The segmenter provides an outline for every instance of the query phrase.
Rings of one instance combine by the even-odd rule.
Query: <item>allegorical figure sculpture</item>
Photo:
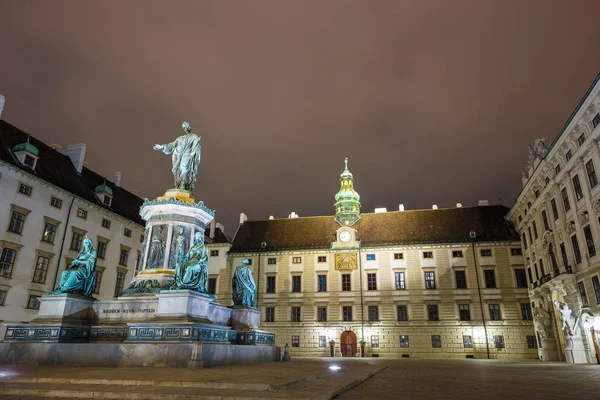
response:
[[[568,306],[567,304],[556,300],[555,299],[554,304],[561,315],[562,324],[562,328],[566,336],[576,336],[579,332],[578,326],[579,318],[575,318],[572,314],[572,310]]]
[[[250,307],[254,307],[254,302],[256,290],[256,285],[253,277],[249,259],[246,258],[242,260],[242,264],[236,268],[232,281],[232,288],[234,305],[240,305]]]
[[[153,150],[160,150],[167,154],[172,154],[172,172],[174,176],[174,180],[175,188],[189,191],[193,191],[195,187],[197,172],[201,157],[201,146],[200,142],[201,138],[192,132],[190,124],[186,122],[182,122],[182,127],[185,133],[174,141],[170,143],[162,145],[156,144]]]
[[[76,259],[72,261],[68,268],[62,272],[59,285],[52,294],[58,294],[75,293],[82,294],[86,296],[91,296],[96,283],[95,271],[96,267],[96,252],[93,248],[93,244],[91,240],[86,237],[83,242],[83,248],[78,255]]]
[[[208,279],[208,251],[204,244],[204,234],[201,232],[196,232],[194,236],[194,243],[183,260],[177,262],[174,280],[176,289],[188,289],[197,291],[202,293],[206,293],[206,286]]]
[[[158,226],[156,231],[153,230],[153,232],[150,244],[150,249],[148,261],[148,268],[158,268],[162,266],[164,260],[165,242],[165,237],[164,230],[163,226]]]
[[[176,252],[175,250],[176,258],[176,263],[185,257],[186,239],[185,231],[183,226],[179,226],[179,227],[176,239]]]

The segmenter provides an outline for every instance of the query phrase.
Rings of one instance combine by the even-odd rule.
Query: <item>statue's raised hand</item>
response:
[[[154,150],[162,150],[164,147],[164,145],[155,144],[153,147]]]

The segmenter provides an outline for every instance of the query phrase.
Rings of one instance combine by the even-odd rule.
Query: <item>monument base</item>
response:
[[[546,339],[541,339],[542,346],[538,351],[541,360],[546,361],[560,361],[560,359],[557,346],[556,339],[552,338],[548,338]]]
[[[583,344],[582,338],[580,337],[566,337],[565,357],[567,363],[588,363],[585,348]]]

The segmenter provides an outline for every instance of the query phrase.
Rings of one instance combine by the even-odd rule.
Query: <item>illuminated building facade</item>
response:
[[[257,287],[256,303],[262,314],[261,329],[276,333],[277,345],[290,345],[292,355],[329,356],[332,345],[335,356],[359,356],[363,343],[365,356],[397,357],[459,357],[494,358],[537,358],[537,349],[519,237],[504,218],[508,209],[502,206],[489,206],[485,201],[476,207],[404,211],[402,206],[395,212],[360,213],[360,197],[354,188],[354,179],[347,165],[340,177],[340,190],[335,196],[335,216],[297,217],[293,212],[289,218],[249,221],[243,213],[227,259],[227,267],[222,273],[217,293],[220,304],[231,304],[231,273],[243,258],[250,258]]]

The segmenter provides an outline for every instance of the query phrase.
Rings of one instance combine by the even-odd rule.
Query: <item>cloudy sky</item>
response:
[[[203,151],[196,198],[217,210],[217,220],[226,224],[228,235],[234,234],[240,211],[255,219],[286,216],[293,211],[302,216],[331,214],[344,158],[348,156],[365,212],[381,206],[396,210],[400,202],[408,209],[475,204],[481,198],[511,206],[520,189],[520,170],[527,154],[527,145],[539,136],[553,139],[600,70],[600,2],[596,0],[446,0],[184,1],[0,1],[0,92],[7,98],[2,118],[51,144],[87,143],[87,166],[109,177],[121,170],[123,187],[137,190],[142,197],[155,197],[171,186],[170,157],[152,150],[152,144],[169,142],[181,134],[181,121],[189,121],[195,133],[202,135]]]

